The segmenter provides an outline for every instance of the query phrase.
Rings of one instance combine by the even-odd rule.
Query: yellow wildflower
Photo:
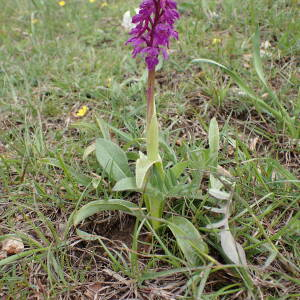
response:
[[[38,19],[34,18],[31,20],[32,25],[33,24],[34,24],[38,23]]]
[[[102,8],[108,6],[108,3],[107,2],[103,2],[101,5]]]
[[[65,7],[66,2],[64,1],[60,1],[58,2],[59,6],[63,7],[64,5]]]
[[[89,0],[90,3],[93,3],[97,0]]]
[[[84,117],[87,113],[89,108],[85,105],[83,105],[75,114],[76,117]]]
[[[214,38],[212,41],[212,45],[216,45],[221,43],[221,39],[217,38]]]

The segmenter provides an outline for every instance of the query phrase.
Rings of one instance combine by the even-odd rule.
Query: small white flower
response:
[[[269,51],[268,50],[270,47],[271,49],[271,44],[267,39],[265,42],[264,40],[261,44],[260,49],[260,56],[262,57],[266,56],[264,57],[271,57],[272,55],[273,54]]]
[[[129,10],[124,13],[123,18],[122,25],[126,31],[129,31],[135,27],[135,24],[132,23],[132,19],[130,11]],[[136,14],[137,12],[138,14],[139,10],[137,7],[135,10]]]
[[[219,14],[213,11],[209,11],[208,13],[210,18],[213,19],[217,19],[221,16]]]

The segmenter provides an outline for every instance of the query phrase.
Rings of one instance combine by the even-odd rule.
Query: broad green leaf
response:
[[[175,237],[178,245],[185,257],[188,262],[191,266],[198,266],[203,254],[208,254],[208,246],[203,240],[199,232],[190,221],[183,217],[179,216],[176,216],[169,219],[167,224],[170,229]]]
[[[83,220],[94,214],[98,213],[105,210],[118,210],[122,211],[136,215],[136,216],[141,215],[140,208],[135,204],[131,202],[119,199],[112,199],[108,200],[99,200],[91,202],[85,205],[76,212],[74,216],[73,221],[74,226],[76,226]]]
[[[113,191],[138,191],[138,188],[136,184],[136,180],[135,177],[125,177],[127,178],[123,178],[117,182],[113,188]]]
[[[208,190],[209,194],[217,199],[222,200],[230,200],[231,195],[229,193],[222,191],[221,191],[217,189],[212,188]]]
[[[138,188],[139,189],[143,189],[147,178],[148,172],[152,166],[156,163],[161,162],[160,156],[158,160],[151,160],[141,152],[140,153],[140,158],[137,160],[136,165],[136,184]]]
[[[96,145],[97,144],[93,143],[87,147],[84,152],[83,156],[83,160],[86,160],[89,155],[96,150]]]
[[[240,244],[235,241],[229,229],[225,229],[220,232],[221,244],[223,250],[227,257],[234,263],[240,265],[240,264],[244,265],[248,265],[247,264],[246,256],[244,250]]]
[[[213,189],[217,189],[218,190],[222,188],[223,186],[222,182],[212,174],[210,174],[210,185]]]
[[[129,167],[127,157],[124,151],[117,145],[109,140],[104,139],[99,137],[96,141],[96,156],[99,163],[105,171],[113,177],[117,181],[123,178],[129,177],[132,175]]]

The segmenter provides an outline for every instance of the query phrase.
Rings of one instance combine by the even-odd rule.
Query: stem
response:
[[[155,110],[154,92],[155,78],[155,69],[148,71],[148,79],[147,98],[147,131],[149,128],[150,124],[153,114]]]
[[[159,144],[158,139],[159,141],[158,125],[156,113],[155,100],[154,95],[155,73],[155,69],[151,69],[153,70],[149,70],[148,77],[147,101],[147,119],[146,130],[147,150],[147,154],[148,158],[152,161],[154,161],[158,160],[159,156]]]
[[[150,161],[156,161],[154,167],[157,167],[158,172],[163,180],[164,173],[161,161],[159,154],[159,127],[156,112],[156,108],[154,95],[155,75],[155,69],[153,69],[148,71],[148,77],[147,100],[147,105],[146,130],[147,156]]]

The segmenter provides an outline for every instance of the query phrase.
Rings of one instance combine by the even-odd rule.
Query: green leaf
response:
[[[76,229],[76,232],[79,237],[84,240],[89,241],[94,241],[99,239],[100,237],[101,236],[90,234],[88,233],[79,229]]]
[[[177,163],[177,159],[176,154],[173,148],[169,143],[167,140],[162,137],[161,137],[159,141],[160,148],[161,147],[164,151],[166,157],[167,155],[168,159],[169,160],[173,162],[173,163]]]
[[[179,216],[176,216],[169,219],[167,224],[170,229],[175,237],[178,245],[185,257],[188,262],[191,266],[195,266],[199,265],[199,261],[202,260],[202,255],[208,254],[208,246],[203,240],[199,232],[190,221],[183,217]]]
[[[180,162],[175,165],[171,168],[170,169],[170,173],[172,173],[172,174],[176,180],[177,179],[182,175],[182,174],[187,167],[188,166],[188,162],[187,161],[184,161]]]
[[[117,145],[109,140],[104,139],[99,137],[96,141],[96,156],[99,163],[106,172],[110,175],[117,181],[127,177],[131,177],[131,172],[128,163],[127,157],[124,151]]]
[[[149,192],[148,188],[147,191],[144,195],[144,200],[147,208],[147,212],[148,212],[151,218],[150,221],[155,231],[159,228],[161,224],[161,220],[165,203],[166,198],[165,197],[162,193],[156,190],[152,189]]]
[[[19,237],[15,234],[4,234],[6,235],[1,235],[0,238],[0,243],[3,239],[4,240],[8,238],[15,239],[13,238]]]
[[[87,147],[84,152],[83,156],[83,160],[86,160],[89,155],[96,150],[96,145],[97,144],[93,143]]]
[[[229,193],[219,190],[219,189],[212,188],[208,190],[209,194],[217,199],[222,200],[230,200],[231,196]]]
[[[209,151],[210,173],[210,184],[212,188],[214,188],[218,189],[222,187],[222,183],[212,174],[216,172],[218,164],[218,157],[220,138],[218,123],[214,117],[210,122],[208,135],[209,143]]]
[[[49,273],[48,276],[49,279],[49,274],[52,278],[52,276],[55,277],[67,285],[68,284],[65,279],[64,270],[63,272],[62,267],[57,261],[57,260],[53,254],[53,253],[51,250],[51,248],[49,248],[47,256],[47,260],[48,272],[51,272],[51,275]]]
[[[218,159],[219,146],[220,140],[218,124],[215,117],[210,122],[208,135],[209,145],[209,156],[211,163],[212,166],[216,168],[217,167]]]
[[[48,251],[49,247],[44,248],[34,249],[26,251],[13,255],[10,256],[6,258],[0,260],[0,267],[1,267],[7,264],[13,263],[17,260],[22,258],[36,254],[36,253]]]
[[[247,265],[246,255],[245,254],[244,250],[240,244],[236,242],[234,238],[229,229],[225,229],[220,232],[221,245],[223,250],[226,255],[233,263],[238,264]]]
[[[103,138],[107,140],[111,140],[110,135],[107,124],[103,119],[97,116],[95,116],[95,119],[98,126],[102,134]]]
[[[83,220],[94,214],[98,213],[105,210],[118,210],[133,214],[137,216],[141,216],[140,208],[135,204],[131,202],[119,199],[111,199],[109,200],[99,200],[91,202],[85,205],[75,213],[73,220],[74,227],[75,226],[76,226]]]
[[[136,184],[138,188],[139,189],[143,189],[147,178],[148,172],[152,166],[156,163],[161,162],[160,156],[157,160],[151,160],[141,152],[140,153],[140,158],[137,160],[136,165]]]
[[[194,199],[198,199],[203,200],[203,196],[201,190],[199,190],[199,184],[195,184],[191,182],[191,183],[184,184],[186,183],[179,183],[174,186],[169,190],[167,192],[166,197],[171,198],[185,197]]]
[[[139,190],[136,184],[136,180],[135,177],[125,177],[127,178],[123,178],[117,182],[113,188],[113,191],[139,191]]]
[[[149,160],[154,162],[159,160],[159,133],[158,124],[155,107],[154,106],[154,110],[151,121],[150,120],[149,128],[147,128],[147,153]]]
[[[265,77],[263,69],[262,64],[260,53],[260,41],[259,30],[257,29],[254,35],[252,40],[253,42],[253,50],[254,66],[257,74],[261,81],[264,85],[267,89],[268,87],[268,85],[266,80]]]

